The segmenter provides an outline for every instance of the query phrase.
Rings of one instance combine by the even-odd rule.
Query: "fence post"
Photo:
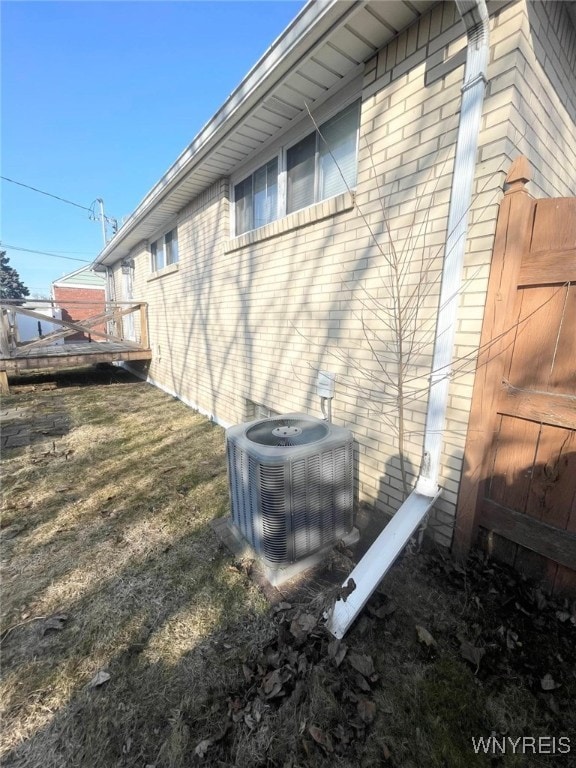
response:
[[[3,357],[10,358],[10,329],[8,317],[8,310],[2,309],[1,313],[0,330],[0,355]]]
[[[149,347],[148,320],[147,311],[147,303],[140,303],[140,341],[142,349],[148,349]]]

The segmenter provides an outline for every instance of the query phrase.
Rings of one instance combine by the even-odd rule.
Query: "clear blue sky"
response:
[[[104,199],[106,214],[119,218],[128,216],[304,4],[303,0],[221,0],[64,2],[3,0],[0,5],[2,102],[1,175],[88,207],[98,196]],[[0,239],[4,244],[92,261],[103,245],[100,224],[89,220],[90,213],[2,180],[2,215]],[[10,261],[32,293],[48,294],[51,280],[82,266],[82,262],[22,252],[6,247]]]

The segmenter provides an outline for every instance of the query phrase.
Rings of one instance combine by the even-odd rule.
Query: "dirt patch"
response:
[[[576,753],[576,613],[571,603],[550,600],[542,591],[502,566],[475,556],[464,570],[436,553],[403,555],[343,642],[337,643],[324,631],[322,616],[331,599],[331,583],[345,575],[357,552],[336,552],[329,560],[333,572],[282,595],[272,607],[250,577],[251,562],[234,562],[211,529],[212,520],[229,513],[223,431],[170,397],[135,379],[105,382],[24,390],[3,400],[3,408],[66,412],[68,430],[50,444],[20,446],[3,452],[3,516],[2,687],[3,728],[2,765],[20,768],[78,768],[214,766],[344,767],[369,766],[570,766]]]

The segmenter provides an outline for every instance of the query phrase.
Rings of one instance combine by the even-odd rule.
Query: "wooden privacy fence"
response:
[[[460,490],[453,552],[463,557],[477,538],[487,550],[527,575],[542,580],[553,592],[576,595],[576,198],[534,200],[525,189],[530,174],[526,158],[517,159],[506,178],[509,185],[500,208],[465,453],[465,468]]]

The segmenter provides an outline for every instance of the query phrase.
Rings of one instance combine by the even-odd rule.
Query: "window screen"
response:
[[[334,117],[322,124],[318,130],[310,134],[287,151],[287,213],[298,210],[319,201],[339,194],[355,186],[357,167],[357,141],[359,118],[359,102],[355,102]]]
[[[315,168],[316,134],[312,133],[287,151],[287,213],[294,211],[313,204],[315,200]]]
[[[277,211],[278,167],[278,160],[275,158],[266,165],[256,171],[254,175],[253,196],[253,228],[257,228],[271,222],[277,218]]]
[[[320,129],[322,136],[319,140],[319,200],[334,196],[354,187],[356,183],[357,159],[357,131],[359,119],[359,103],[357,102],[324,124]]]
[[[237,235],[262,226],[278,218],[278,159],[274,158],[244,180],[235,186],[234,196],[235,204],[235,230]]]
[[[164,246],[163,239],[153,242],[151,245],[152,271],[157,271],[161,269],[165,266],[164,253]]]
[[[166,256],[166,264],[173,264],[178,262],[178,250],[177,231],[173,230],[165,234],[164,238],[165,242]]]

